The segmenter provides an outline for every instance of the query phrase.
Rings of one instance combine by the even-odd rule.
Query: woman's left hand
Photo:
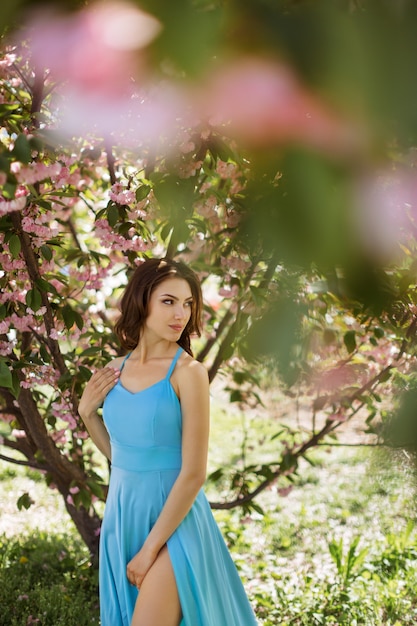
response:
[[[127,577],[130,583],[139,589],[147,573],[156,559],[157,555],[144,546],[130,561],[127,566]]]

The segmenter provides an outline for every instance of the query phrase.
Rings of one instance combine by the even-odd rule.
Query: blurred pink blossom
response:
[[[153,17],[132,4],[120,1],[101,2],[92,3],[82,10],[71,14],[64,14],[53,11],[38,11],[28,27],[31,43],[32,56],[37,66],[51,71],[55,80],[66,82],[87,93],[101,94],[113,98],[123,92],[130,91],[129,86],[131,76],[137,73],[137,58],[133,53],[149,44],[160,31],[160,23]]]
[[[55,112],[58,119],[58,130],[67,135],[85,135],[91,132],[108,135],[128,145],[137,145],[141,141],[153,143],[173,134],[176,118],[185,111],[184,97],[180,89],[167,81],[157,84],[149,79],[145,49],[161,30],[161,26],[156,18],[140,9],[132,3],[120,1],[101,1],[92,3],[74,14],[65,14],[50,10],[38,11],[27,26],[27,35],[30,40],[32,58],[36,66],[43,71],[48,71],[52,79],[58,83]]]
[[[323,102],[302,84],[291,68],[282,63],[267,59],[247,57],[224,65],[213,74],[203,89],[201,95],[201,107],[212,126],[221,126],[223,131],[256,146],[271,145],[284,142],[299,142],[308,144],[320,149],[336,151],[349,151],[358,144],[359,137],[357,130],[336,114]]]
[[[355,223],[362,244],[366,251],[379,260],[385,260],[396,255],[399,251],[399,244],[405,242],[410,233],[410,228],[417,218],[417,177],[415,172],[401,168],[395,171],[391,170],[372,172],[359,181],[356,192],[356,203],[354,215]]]

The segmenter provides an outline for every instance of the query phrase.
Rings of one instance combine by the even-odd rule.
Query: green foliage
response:
[[[36,533],[29,537],[12,539],[4,537],[0,538],[0,626],[18,626],[34,624],[45,626],[88,626],[99,623],[98,610],[97,573],[92,567],[87,552],[78,539],[71,536],[47,535],[43,533]]]
[[[417,618],[417,533],[415,509],[415,496],[406,468],[391,464],[384,455],[340,449],[331,456],[324,450],[314,451],[314,466],[303,463],[295,480],[303,487],[277,499],[272,491],[263,493],[260,500],[265,514],[253,511],[243,516],[239,509],[214,513],[230,549],[258,617],[260,626],[353,626],[412,626]],[[46,626],[60,624],[69,626],[98,624],[97,589],[97,572],[92,568],[88,551],[72,529],[64,536],[42,531],[20,531],[18,535],[0,539],[0,626],[28,626],[30,616]],[[37,519],[53,519],[55,528],[67,524],[64,511],[57,518],[57,509],[52,498],[47,510],[42,493],[46,486],[37,482],[36,489],[43,506],[31,509],[28,521],[33,529]],[[19,476],[4,475],[0,488],[2,498],[26,476],[21,472]],[[225,439],[221,424],[215,423],[213,435],[227,454],[232,443]],[[330,556],[333,550],[336,561]]]

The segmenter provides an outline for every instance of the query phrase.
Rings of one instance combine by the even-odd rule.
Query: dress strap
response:
[[[128,359],[131,354],[131,352],[129,352],[125,357],[123,360],[119,371],[121,372],[123,369],[125,365],[126,360]]]
[[[183,350],[183,348],[181,347],[179,347],[172,361],[166,377],[168,379],[170,378],[172,374],[176,364]]]

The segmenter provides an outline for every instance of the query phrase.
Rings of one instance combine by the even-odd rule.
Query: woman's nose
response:
[[[175,317],[178,319],[184,319],[186,316],[186,308],[181,305],[178,305],[176,308],[175,313]]]

